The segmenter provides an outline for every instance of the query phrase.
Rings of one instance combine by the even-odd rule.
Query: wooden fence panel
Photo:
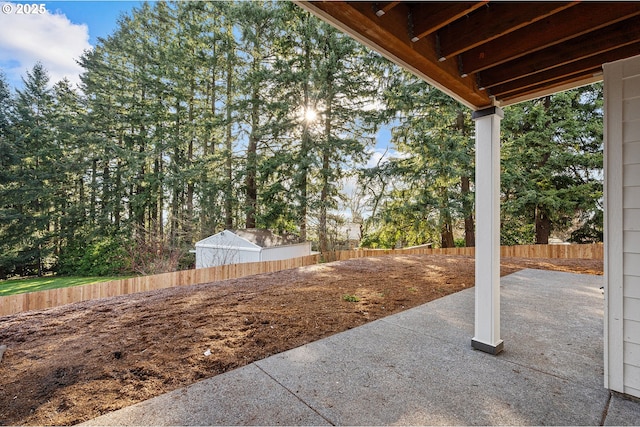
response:
[[[147,276],[136,277],[114,281],[0,297],[0,316],[31,310],[50,308],[76,302],[110,297],[171,287],[214,282],[312,265],[322,262],[340,261],[355,258],[408,254],[424,255],[437,254],[474,256],[476,248],[416,248],[392,250],[360,249],[333,252],[321,255],[313,255],[284,260],[228,265]],[[501,247],[501,257],[538,258],[571,258],[604,259],[604,248],[602,244],[592,244],[590,245],[530,245]]]

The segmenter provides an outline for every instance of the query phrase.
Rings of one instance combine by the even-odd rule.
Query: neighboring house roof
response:
[[[197,247],[207,247],[222,248],[220,247],[255,249],[289,245],[300,243],[295,235],[277,235],[269,230],[261,229],[240,229],[238,230],[226,230],[199,241],[194,245]]]

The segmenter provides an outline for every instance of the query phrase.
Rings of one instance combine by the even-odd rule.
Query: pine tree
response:
[[[8,182],[11,178],[9,171],[10,167],[17,161],[16,151],[12,134],[11,123],[11,119],[13,104],[13,99],[10,92],[9,85],[4,74],[0,72],[0,185]]]
[[[71,248],[81,246],[87,235],[87,208],[85,175],[90,166],[90,158],[85,155],[85,112],[80,94],[73,89],[70,82],[65,79],[54,85],[53,92],[54,107],[50,119],[54,143],[61,155],[55,166],[55,189],[53,193],[53,206],[52,215],[55,225],[55,252],[59,264],[63,264],[65,252]],[[58,265],[59,271],[62,266]]]
[[[16,193],[16,183],[20,159],[17,152],[12,126],[13,106],[14,100],[11,95],[8,83],[4,74],[0,72],[0,236],[4,236],[0,241],[0,280],[15,272],[15,252],[12,246],[15,236],[9,236],[12,229],[12,224],[16,219],[15,201]]]
[[[276,76],[275,40],[281,35],[280,30],[282,9],[274,2],[248,2],[239,4],[238,14],[243,17],[239,24],[241,35],[239,49],[240,68],[236,68],[240,83],[239,90],[242,94],[237,104],[239,123],[246,135],[246,155],[244,165],[244,204],[245,224],[246,228],[278,228],[286,205],[282,203],[285,191],[282,169],[287,165],[283,160],[287,152],[282,150],[280,139],[288,125],[287,120],[288,105],[281,101],[282,87]]]
[[[502,190],[503,194],[503,243],[528,243],[547,244],[552,233],[565,231],[575,227],[575,222],[597,216],[602,195],[602,85],[592,85],[512,106],[505,110],[502,157],[503,167]]]
[[[317,105],[321,119],[321,126],[318,130],[321,136],[316,143],[319,169],[317,175],[320,191],[317,206],[319,212],[318,219],[318,236],[320,252],[327,252],[330,248],[328,222],[331,209],[335,209],[338,204],[339,183],[346,170],[354,164],[362,162],[366,147],[373,144],[373,137],[377,124],[377,113],[369,108],[373,104],[378,91],[376,80],[372,78],[378,65],[378,56],[372,61],[366,61],[366,49],[326,24],[321,24],[319,35],[320,60],[315,67],[314,82],[319,93]]]
[[[47,72],[39,62],[23,77],[24,89],[17,91],[12,117],[11,136],[16,155],[10,162],[5,174],[7,182],[1,187],[2,213],[2,233],[0,268],[4,271],[3,276],[10,274],[41,274],[54,267],[55,261],[52,257],[55,249],[53,238],[55,223],[55,197],[58,171],[56,166],[63,155],[52,136],[50,123],[53,106],[53,100]]]
[[[469,111],[446,95],[405,72],[389,88],[386,95],[389,111],[400,113],[393,131],[393,143],[401,155],[391,160],[387,170],[390,179],[399,180],[400,184],[391,193],[392,198],[405,198],[406,204],[393,200],[386,203],[383,214],[383,233],[389,236],[382,239],[386,245],[395,243],[387,241],[391,235],[403,244],[423,244],[438,241],[441,247],[454,247],[454,229],[460,220],[464,218],[466,235],[465,244],[474,245],[470,176],[473,171],[473,145]],[[405,235],[397,235],[384,229],[398,227]],[[379,237],[373,241],[382,241]]]

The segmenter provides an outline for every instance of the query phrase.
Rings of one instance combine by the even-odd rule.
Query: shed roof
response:
[[[220,247],[243,248],[254,249],[290,245],[299,243],[297,236],[291,235],[278,235],[269,230],[263,229],[239,229],[235,230],[226,230],[213,235],[199,241],[194,245],[198,247]]]
[[[254,244],[263,248],[296,244],[300,242],[297,236],[290,234],[280,235],[276,234],[270,230],[264,229],[239,229],[235,230],[230,230],[238,236]]]
[[[257,251],[261,250],[259,246],[241,237],[229,230],[225,230],[210,236],[195,243],[196,248],[210,248],[243,249]]]
[[[601,64],[640,55],[640,2],[482,2],[329,1],[296,1],[303,7],[414,73],[473,109],[480,109],[494,105],[503,106],[602,80]]]

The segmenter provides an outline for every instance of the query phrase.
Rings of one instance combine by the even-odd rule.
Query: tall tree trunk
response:
[[[449,206],[449,197],[448,190],[445,186],[440,189],[441,195],[440,219],[441,235],[441,248],[450,248],[455,246],[453,231],[452,219],[451,212]]]
[[[160,241],[164,241],[165,234],[164,227],[164,217],[163,219],[164,211],[164,198],[163,185],[162,180],[159,184],[159,192],[157,202],[158,234]],[[158,175],[162,178],[163,170],[163,163],[161,157],[158,160]]]
[[[300,156],[301,158],[301,169],[298,186],[300,195],[299,219],[300,240],[304,242],[307,238],[307,225],[308,203],[308,175],[309,171],[308,160],[307,158],[309,154],[309,138],[308,125],[306,122],[303,131]]]
[[[321,253],[326,253],[329,249],[329,245],[327,225],[327,216],[329,200],[329,193],[330,157],[332,146],[332,81],[328,82],[330,96],[328,96],[329,103],[326,111],[325,124],[325,135],[326,139],[325,146],[323,150],[322,160],[321,177],[322,183],[320,199],[319,243],[319,248]]]
[[[101,208],[102,212],[100,212],[101,216],[105,223],[99,225],[104,227],[108,222],[113,220],[111,207],[110,204],[114,203],[114,196],[111,190],[111,180],[109,164],[106,161],[103,168],[102,177],[102,193]]]
[[[92,161],[91,176],[90,196],[89,217],[89,222],[91,226],[95,225],[96,219],[96,214],[97,192],[97,166],[98,160],[94,158]]]
[[[233,92],[233,64],[231,51],[227,52],[226,89],[226,137],[225,170],[226,180],[224,201],[225,209],[225,229],[233,229],[233,182],[232,157],[233,153],[232,138],[232,110],[233,106],[231,101]]]
[[[82,223],[85,224],[86,212],[86,207],[85,192],[84,181],[82,177],[81,177],[76,180],[77,191],[79,195],[78,204],[80,211],[80,218],[82,219]]]
[[[180,202],[180,197],[181,191],[178,183],[174,183],[172,188],[171,213],[169,236],[170,244],[175,246],[177,242],[179,222]],[[180,150],[177,141],[174,145],[173,156],[171,160],[175,173],[180,170],[181,161]],[[178,142],[181,138],[180,106],[177,100],[176,109],[175,137]]]
[[[303,101],[305,110],[305,114],[303,118],[303,128],[301,140],[300,155],[300,173],[298,177],[298,187],[300,202],[298,217],[300,233],[300,240],[304,242],[307,238],[308,191],[308,180],[309,168],[308,159],[310,146],[309,121],[306,114],[308,108],[310,108],[310,90],[309,79],[311,71],[311,48],[309,39],[307,34],[305,34],[304,47],[304,66]]]
[[[141,163],[140,168],[138,172],[138,176],[136,180],[136,193],[138,201],[136,208],[136,216],[135,214],[136,224],[140,230],[145,230],[145,216],[146,204],[147,203],[140,201],[144,199],[141,197],[146,190],[145,190],[144,186],[146,170],[144,160]],[[140,158],[144,159],[145,148],[144,142],[139,147]]]
[[[153,170],[153,174],[155,178],[153,185],[153,192],[155,199],[155,206],[150,206],[149,213],[150,211],[150,223],[151,229],[153,234],[157,240],[161,240],[160,230],[161,216],[162,213],[160,207],[161,190],[160,192],[161,185],[159,184],[160,176],[160,163],[161,159],[157,156],[154,160]]]
[[[535,230],[536,244],[548,244],[552,226],[552,222],[548,214],[548,210],[546,206],[542,206],[538,204],[535,209]],[[543,104],[545,113],[548,113],[551,107],[551,96],[547,96],[543,98]],[[541,160],[538,164],[538,168],[545,166],[551,156],[551,152],[545,152]],[[549,125],[551,120],[550,115],[546,114],[547,120],[547,124]]]
[[[115,192],[117,199],[114,203],[114,225],[116,230],[120,230],[121,218],[121,194],[123,193],[122,188],[122,160],[119,158],[116,165],[117,167],[116,171],[115,184]]]
[[[442,223],[441,230],[441,248],[450,248],[455,247],[455,243],[454,238],[452,226],[450,219],[446,220]]]
[[[462,202],[463,206],[463,210],[465,214],[464,220],[465,230],[465,243],[466,247],[475,247],[475,232],[473,212],[473,204],[470,198],[470,181],[469,177],[461,177]]]
[[[544,207],[540,206],[536,206],[535,215],[535,228],[536,244],[548,244],[551,231],[552,223],[547,211]]]
[[[251,131],[249,137],[247,152],[246,191],[246,228],[256,228],[257,192],[257,154],[258,138],[257,134],[258,128],[258,115],[259,113],[257,88],[254,88],[252,99],[251,116]]]
[[[260,109],[258,104],[259,94],[258,90],[260,82],[254,81],[252,84],[253,87],[251,95],[251,131],[249,134],[249,143],[247,147],[247,174],[245,183],[247,188],[247,197],[245,209],[247,215],[246,228],[256,228],[256,214],[258,202],[258,184],[257,180],[258,170],[258,127],[260,123],[259,119]],[[253,75],[257,75],[258,65],[258,61],[254,55],[252,67]]]
[[[182,221],[182,225],[185,235],[184,237],[189,244],[194,243],[192,232],[192,227],[194,208],[194,198],[195,186],[193,178],[190,173],[187,182],[186,207],[185,219]],[[190,94],[188,114],[189,128],[189,139],[187,151],[187,167],[192,167],[193,163],[193,159],[195,132],[194,114],[195,102],[195,79],[192,77],[196,70],[192,70],[192,76],[190,82]]]
[[[202,186],[200,202],[200,217],[199,221],[200,225],[200,239],[204,239],[213,231],[211,225],[211,216],[210,208],[213,204],[211,176],[208,166],[201,168],[201,182]],[[210,80],[208,84],[209,90],[207,91],[210,97],[208,101],[211,118],[211,122],[214,123],[216,119],[216,115],[217,87],[216,83],[217,57],[216,40],[214,39],[212,43],[213,55],[213,63],[210,70]],[[211,125],[208,140],[204,139],[203,156],[211,160],[216,149],[216,126]]]

